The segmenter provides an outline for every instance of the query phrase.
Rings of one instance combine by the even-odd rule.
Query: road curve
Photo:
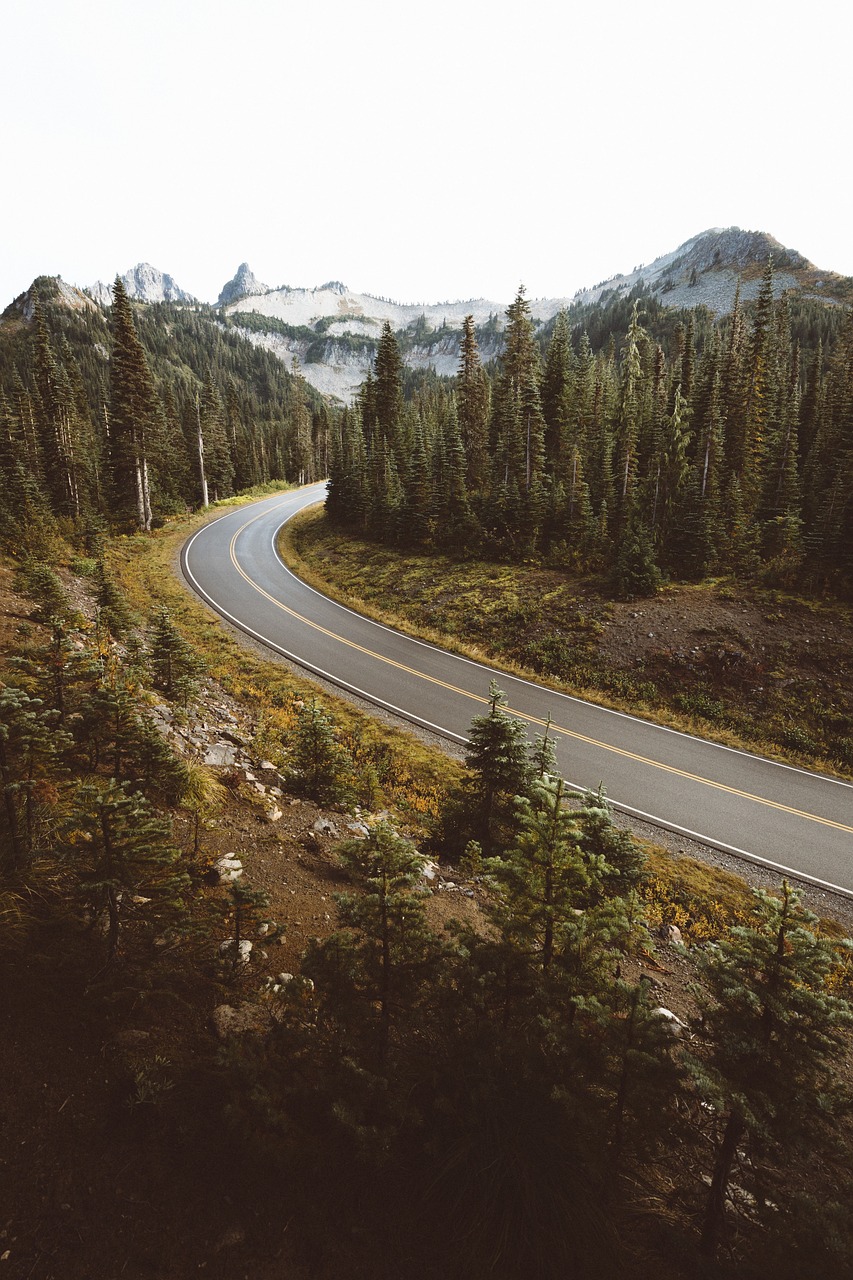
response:
[[[609,800],[619,808],[715,846],[853,897],[853,785],[715,744],[571,697],[444,651],[365,618],[305,585],[283,564],[276,550],[276,532],[295,513],[323,498],[326,486],[318,484],[235,509],[198,531],[182,548],[182,569],[187,582],[204,601],[248,635],[307,670],[458,743],[464,742],[471,719],[487,707],[489,682],[494,676],[507,695],[509,712],[524,722],[531,737],[541,733],[550,714],[561,772],[574,787],[595,788],[603,780]]]

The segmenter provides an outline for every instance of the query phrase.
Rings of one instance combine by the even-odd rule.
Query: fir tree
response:
[[[318,803],[340,803],[348,793],[352,762],[347,752],[338,742],[333,721],[313,700],[299,708],[297,724],[291,746],[295,784],[311,799]]]
[[[149,646],[149,663],[153,674],[155,687],[163,691],[168,698],[187,702],[196,690],[199,678],[203,670],[203,663],[172,623],[167,610],[161,608],[156,612]]]
[[[375,1044],[379,1070],[386,1069],[393,1026],[413,1007],[428,978],[434,972],[440,948],[427,924],[423,897],[415,892],[425,861],[410,842],[402,838],[386,823],[378,823],[365,838],[345,843],[337,850],[342,863],[356,878],[362,891],[337,897],[339,931],[325,942],[309,947],[304,967],[344,1018],[351,1017],[360,1005],[362,1026],[367,1010],[375,1010]]]
[[[375,358],[373,393],[375,417],[381,434],[394,449],[399,445],[402,427],[403,405],[402,375],[403,367],[398,342],[387,320],[383,327]]]
[[[493,680],[489,689],[489,712],[473,719],[466,748],[466,762],[470,775],[443,815],[445,843],[461,851],[470,839],[477,841],[485,855],[493,855],[504,849],[512,838],[516,823],[515,797],[526,794],[532,781],[533,769],[529,758],[524,727],[520,721],[512,718],[502,709],[507,699]]]
[[[484,867],[497,892],[489,912],[506,941],[522,951],[527,958],[547,974],[551,969],[560,928],[584,899],[592,882],[592,864],[585,859],[580,848],[579,831],[575,818],[564,806],[564,782],[558,778],[555,782],[539,782],[532,789],[530,796],[519,798],[517,813],[518,834],[502,857],[486,859]]]
[[[106,964],[117,957],[122,929],[135,919],[163,929],[180,921],[190,881],[181,867],[178,853],[171,844],[168,824],[158,817],[144,798],[112,780],[103,787],[88,785],[80,786],[71,820],[69,848],[80,897],[94,914],[106,914]]]
[[[3,806],[0,822],[0,867],[15,874],[23,872],[29,865],[43,833],[40,827],[40,811],[55,808],[57,799],[56,782],[59,775],[62,754],[71,745],[68,735],[57,727],[58,713],[46,709],[40,699],[32,697],[20,687],[6,683],[0,690],[0,783]]]
[[[466,461],[466,486],[472,490],[482,489],[488,478],[488,437],[489,391],[488,381],[481,364],[473,317],[469,315],[464,318],[459,370],[457,376],[457,398],[458,420]]]
[[[110,364],[109,443],[115,510],[119,516],[132,521],[141,530],[151,530],[152,516],[149,465],[149,439],[156,426],[158,409],[155,391],[144,350],[137,334],[130,302],[122,281],[117,276],[113,289],[112,321],[114,341]]]
[[[850,1006],[829,991],[826,980],[838,962],[836,947],[815,932],[816,917],[799,906],[799,894],[785,882],[778,897],[755,891],[755,923],[730,929],[728,938],[709,948],[702,960],[702,973],[709,993],[702,998],[703,1030],[709,1041],[708,1058],[692,1058],[692,1068],[700,1084],[720,1111],[722,1123],[702,1230],[701,1253],[713,1257],[723,1225],[726,1192],[737,1148],[750,1136],[777,1143],[783,1150],[795,1150],[808,1119],[831,1110],[834,1093],[832,1074],[833,1059],[843,1047],[843,1029],[853,1022]]]

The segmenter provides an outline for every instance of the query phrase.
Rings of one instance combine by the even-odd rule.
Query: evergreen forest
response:
[[[326,406],[298,373],[223,324],[211,308],[133,304],[117,279],[109,315],[92,302],[69,306],[53,280],[39,277],[19,306],[9,306],[0,325],[0,536],[8,547],[32,546],[37,554],[40,532],[59,521],[66,530],[101,525],[116,531],[149,530],[169,515],[200,506],[250,487],[289,480],[308,482],[326,475],[330,420]]]
[[[712,574],[729,574],[788,587],[848,595],[853,585],[853,311],[774,293],[772,264],[768,263],[757,300],[717,320],[705,309],[675,312],[640,291],[627,299],[611,296],[595,307],[574,307],[537,331],[522,288],[507,312],[503,355],[484,368],[473,321],[466,319],[456,383],[427,378],[407,391],[398,339],[387,325],[356,406],[344,412],[331,455],[329,517],[338,524],[390,544],[473,551],[518,562],[533,557],[555,566],[605,575],[618,595],[650,595],[662,578],[695,581]]]

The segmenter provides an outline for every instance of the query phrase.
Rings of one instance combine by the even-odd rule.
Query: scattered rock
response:
[[[243,868],[241,860],[233,855],[227,855],[218,859],[214,865],[214,871],[217,873],[220,883],[227,883],[235,881],[241,877],[243,873]]]
[[[661,1018],[666,1024],[674,1036],[679,1037],[688,1030],[688,1026],[675,1014],[670,1010],[662,1006],[652,1009],[652,1015]]]
[[[271,823],[275,823],[281,820],[284,815],[282,810],[277,805],[273,805],[267,810],[266,814],[267,820]]]
[[[244,939],[240,941],[236,956],[235,953],[236,939],[230,938],[221,943],[219,947],[219,955],[223,960],[241,965],[246,965],[250,962],[253,943],[249,940]]]
[[[320,817],[313,825],[312,829],[315,834],[328,838],[338,838],[340,833],[336,825],[330,819]]]

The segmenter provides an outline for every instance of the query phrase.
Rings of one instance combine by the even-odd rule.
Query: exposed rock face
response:
[[[134,300],[151,303],[162,302],[173,302],[187,304],[195,304],[198,300],[179,286],[172,276],[147,263],[139,263],[121,276],[129,297]],[[86,291],[101,305],[108,306],[112,304],[112,287],[99,281]]]
[[[811,266],[807,260],[795,250],[787,249],[773,237],[763,232],[744,231],[736,227],[724,229],[712,229],[687,242],[677,252],[677,261],[682,270],[696,268],[699,272],[718,267],[734,267],[743,270],[752,265],[764,266],[770,258],[776,269],[794,270]]]
[[[730,312],[739,286],[742,301],[751,300],[758,295],[763,269],[770,259],[774,269],[774,290],[778,293],[785,289],[801,289],[808,293],[812,291],[815,268],[803,255],[782,245],[769,234],[730,227],[709,229],[649,264],[637,267],[629,274],[615,276],[577,294],[575,300],[584,303],[596,302],[607,293],[628,294],[639,285],[645,285],[665,305],[688,308],[702,304],[720,315]],[[840,279],[833,273],[827,273],[827,278]]]
[[[242,298],[261,295],[270,291],[269,287],[257,280],[247,263],[243,262],[239,267],[233,278],[224,285],[219,295],[217,305],[224,306],[235,302]]]

